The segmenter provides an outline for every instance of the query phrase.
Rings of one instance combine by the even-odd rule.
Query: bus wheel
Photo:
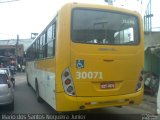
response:
[[[35,85],[36,83],[36,98],[38,102],[42,102],[42,98],[40,97],[39,92],[38,84],[37,79]]]
[[[14,99],[13,101],[10,105],[9,103],[8,109],[11,111],[15,110],[14,109]]]

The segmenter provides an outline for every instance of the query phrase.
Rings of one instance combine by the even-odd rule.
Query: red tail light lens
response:
[[[72,82],[71,81],[70,79],[66,79],[65,82],[66,85],[68,85]]]

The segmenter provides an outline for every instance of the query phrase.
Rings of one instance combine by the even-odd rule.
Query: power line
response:
[[[1,37],[2,35],[5,36],[13,36],[11,37],[18,35],[16,34],[12,34],[4,33],[0,33]]]
[[[0,3],[6,3],[11,2],[22,1],[20,0],[0,0]]]

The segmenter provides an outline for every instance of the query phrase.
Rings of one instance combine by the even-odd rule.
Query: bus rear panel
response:
[[[64,31],[69,31],[67,36],[59,37],[68,41],[65,45],[64,50],[58,50],[59,54],[64,51],[70,57],[66,57],[66,61],[67,61],[64,65],[60,65],[61,69],[59,69],[61,72],[59,79],[60,84],[62,84],[63,92],[57,92],[56,99],[57,103],[57,111],[70,111],[88,109],[99,108],[113,106],[120,106],[132,104],[138,104],[142,101],[143,91],[143,79],[142,75],[144,55],[143,42],[143,37],[142,22],[139,14],[126,10],[113,7],[96,6],[84,5],[82,4],[78,5],[75,4],[70,7],[65,7],[71,10],[65,10],[61,13],[65,14],[64,13],[71,17],[71,18],[66,19],[66,24],[68,21],[68,27],[63,27]],[[61,58],[57,56],[57,65],[58,67],[58,62]],[[60,44],[61,42],[56,43]]]

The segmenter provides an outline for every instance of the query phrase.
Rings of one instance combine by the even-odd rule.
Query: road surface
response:
[[[23,118],[24,116],[24,119],[30,117],[25,115],[42,115],[43,116],[39,116],[35,119],[39,119],[46,118],[46,115],[57,115],[57,112],[53,109],[46,103],[45,102],[39,103],[36,100],[36,98],[34,90],[30,87],[27,84],[25,73],[17,73],[16,76],[16,86],[14,90],[15,100],[15,107],[14,111],[11,111],[7,110],[7,106],[1,107],[0,108],[0,113],[3,115],[3,119],[7,119],[8,116],[4,116],[7,113],[9,113],[13,115],[15,114],[16,116],[13,116],[13,118],[18,116],[17,115],[19,115]],[[143,109],[139,106],[127,106],[125,107],[120,108],[116,107],[113,107],[100,109],[83,111],[76,112],[62,113],[58,113],[58,115],[68,115],[69,119],[88,119],[92,117],[99,119],[105,118],[106,119],[105,117],[109,117],[111,120],[115,117],[116,119],[114,120],[117,120],[117,118],[120,118],[124,120],[142,120],[142,118],[151,114],[153,114],[152,112],[147,109]],[[55,119],[53,118],[56,116],[47,116],[49,120],[49,118]],[[75,114],[78,115],[83,115],[81,116],[75,116]],[[34,119],[35,116],[33,116]],[[31,117],[32,120],[32,116]]]

